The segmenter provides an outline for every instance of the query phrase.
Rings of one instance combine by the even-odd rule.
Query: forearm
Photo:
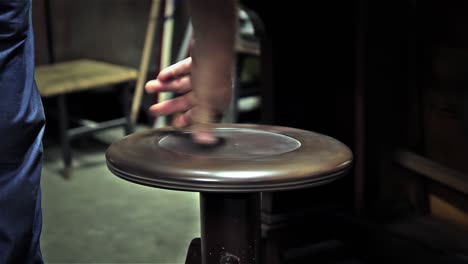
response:
[[[229,102],[232,90],[232,72],[235,59],[234,52],[234,48],[237,31],[237,0],[190,0],[190,9],[194,35],[194,44],[192,52],[192,83],[200,108],[204,112],[196,116],[202,120],[196,120],[202,122],[212,122],[214,117],[209,115],[217,111],[221,111],[226,107]]]

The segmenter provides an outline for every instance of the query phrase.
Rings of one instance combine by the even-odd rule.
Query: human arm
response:
[[[193,28],[194,42],[191,52],[191,57],[162,70],[156,79],[148,82],[145,90],[150,93],[165,91],[171,91],[180,95],[165,102],[160,102],[150,107],[150,111],[157,115],[168,115],[178,113],[172,124],[176,127],[183,127],[191,125],[195,142],[205,144],[211,144],[216,142],[215,136],[212,132],[210,124],[218,121],[216,117],[225,110],[229,103],[232,91],[232,71],[235,59],[234,54],[235,37],[237,32],[237,0],[190,0],[189,5]]]

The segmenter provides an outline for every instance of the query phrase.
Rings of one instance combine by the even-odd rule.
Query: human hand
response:
[[[146,83],[145,89],[148,93],[173,92],[177,95],[173,98],[155,104],[149,107],[150,112],[156,116],[175,115],[172,121],[172,125],[177,128],[192,126],[194,142],[201,144],[215,144],[218,140],[213,133],[211,127],[212,123],[219,121],[217,117],[220,115],[229,102],[231,94],[231,86],[226,84],[218,89],[213,89],[208,92],[211,96],[206,96],[207,92],[197,92],[192,86],[192,58],[189,57],[164,69],[158,74],[157,78]],[[201,95],[204,98],[200,99]]]

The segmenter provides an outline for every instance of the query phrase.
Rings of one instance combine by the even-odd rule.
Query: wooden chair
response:
[[[126,134],[133,133],[133,126],[129,119],[131,99],[130,95],[133,87],[137,79],[138,71],[133,68],[85,58],[66,61],[57,62],[54,57],[54,50],[51,26],[49,0],[43,0],[42,5],[36,4],[36,17],[40,13],[40,18],[36,18],[38,33],[43,33],[41,37],[46,40],[46,44],[41,46],[41,43],[36,43],[36,47],[42,48],[44,52],[48,52],[48,63],[36,65],[35,78],[41,97],[57,101],[58,112],[45,112],[48,117],[57,117],[64,167],[64,176],[69,177],[71,172],[72,164],[72,156],[71,141],[79,137],[87,136],[99,131],[111,128],[122,126]],[[73,94],[100,90],[109,89],[120,89],[122,92],[124,109],[121,117],[109,120],[99,121],[87,120],[81,117],[71,117],[67,107],[66,96]],[[82,105],[87,105],[85,100]],[[77,123],[72,125],[71,122]],[[95,112],[99,112],[98,108]]]
[[[35,73],[36,82],[42,97],[56,97],[58,105],[58,117],[61,145],[64,164],[64,173],[66,177],[69,177],[72,165],[71,141],[77,137],[89,135],[95,132],[115,127],[124,126],[126,135],[132,133],[133,128],[129,120],[129,104],[125,104],[124,109],[124,116],[119,118],[105,121],[96,122],[89,120],[83,120],[77,119],[79,126],[71,128],[69,115],[66,102],[66,95],[91,90],[106,88],[113,85],[117,88],[123,89],[124,99],[125,102],[130,102],[130,90],[137,77],[137,70],[131,68],[88,59],[81,59],[64,62],[37,66]]]

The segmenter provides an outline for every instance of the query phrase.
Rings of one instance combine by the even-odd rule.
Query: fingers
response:
[[[195,131],[192,133],[192,137],[193,141],[199,144],[208,145],[212,145],[217,143],[219,139],[216,136],[211,128],[206,127],[204,128],[200,128]]]
[[[145,90],[149,93],[162,92],[173,92],[178,93],[180,94],[189,92],[192,88],[191,80],[190,75],[184,75],[186,76],[178,77],[178,78],[167,81],[161,81],[158,75],[158,79],[148,81],[145,86]]]
[[[178,93],[185,93],[191,90],[192,85],[190,76],[192,64],[192,59],[189,57],[172,65],[164,69],[158,74],[157,78],[146,83],[145,89],[148,93],[161,92],[166,92],[166,91]]]
[[[193,105],[191,97],[192,93],[188,93],[188,94],[164,101],[153,105],[149,108],[150,112],[154,114],[155,115],[168,115],[173,114],[179,112],[183,112],[187,111],[193,107]]]
[[[194,123],[193,116],[195,110],[192,109],[188,111],[175,117],[172,122],[172,125],[177,128],[186,127],[193,124],[192,133],[192,138],[195,143],[205,145],[212,145],[217,143],[219,139],[216,136],[210,124],[208,123]]]
[[[157,79],[166,82],[178,77],[181,76],[190,74],[192,66],[192,59],[193,58],[189,57],[172,65],[162,70],[158,75]]]
[[[193,126],[192,138],[195,143],[206,145],[212,145],[217,143],[218,139],[215,134],[213,129],[213,125],[216,121],[216,115],[217,111],[215,109],[206,107],[202,105],[198,105],[192,110],[191,119]]]
[[[188,111],[179,115],[175,116],[172,122],[172,124],[175,128],[179,128],[188,126],[192,124],[192,110],[188,110]]]

